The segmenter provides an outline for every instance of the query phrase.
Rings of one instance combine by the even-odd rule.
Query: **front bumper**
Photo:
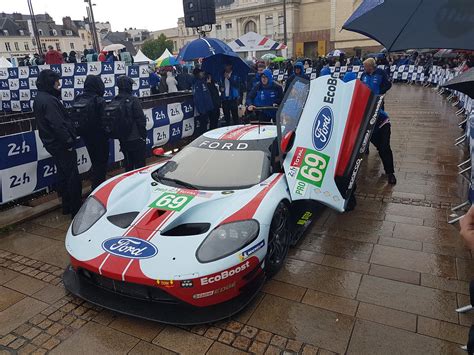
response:
[[[108,279],[97,275],[93,278],[87,277],[81,271],[77,271],[69,265],[62,276],[66,289],[75,295],[91,303],[123,314],[174,325],[193,325],[213,322],[228,318],[240,311],[251,302],[258,293],[265,281],[264,273],[260,273],[242,288],[239,296],[228,301],[207,307],[197,307],[181,301],[161,290],[156,288],[151,289],[146,286]]]

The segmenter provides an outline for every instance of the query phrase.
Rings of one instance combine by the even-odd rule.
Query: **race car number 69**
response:
[[[315,182],[321,182],[323,178],[323,171],[327,168],[327,163],[325,159],[320,156],[315,154],[310,153],[305,156],[304,160],[305,164],[301,169],[301,175],[307,179],[311,180]]]
[[[175,211],[179,211],[192,200],[195,196],[183,194],[167,193],[163,193],[159,198],[150,205],[151,208],[155,208],[165,210]]]

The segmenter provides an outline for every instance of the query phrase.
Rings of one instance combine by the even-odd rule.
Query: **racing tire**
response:
[[[291,233],[290,232],[290,215],[288,203],[281,201],[275,210],[271,223],[268,240],[268,245],[267,254],[265,258],[265,270],[267,277],[271,278],[273,276],[280,270],[284,263],[289,249]]]

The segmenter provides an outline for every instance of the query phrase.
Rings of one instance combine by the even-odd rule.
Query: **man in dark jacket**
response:
[[[124,75],[117,78],[117,86],[119,90],[119,94],[114,100],[120,101],[124,105],[127,114],[131,115],[133,123],[129,134],[119,139],[122,151],[125,158],[125,167],[126,171],[131,171],[145,166],[146,144],[146,119],[139,99],[132,94],[134,80],[129,77]]]
[[[75,148],[76,136],[70,119],[65,109],[59,100],[60,96],[60,78],[58,74],[48,69],[41,72],[38,77],[37,82],[38,93],[34,100],[33,109],[39,132],[40,138],[45,148],[52,156],[56,165],[58,174],[58,190],[62,197],[62,206],[63,214],[71,214],[72,218],[77,213],[81,205],[82,191],[77,164],[77,157]]]
[[[209,113],[214,109],[211,94],[208,87],[204,72],[200,69],[196,68],[193,72],[194,76],[193,92],[195,112],[196,117],[195,122],[200,126],[195,128],[195,134],[199,136],[206,131],[209,118]]]
[[[212,99],[213,107],[209,114],[210,130],[218,128],[218,123],[220,116],[220,109],[221,103],[219,91],[216,83],[212,77],[211,74],[207,74],[207,86]]]
[[[105,101],[103,97],[105,90],[105,86],[99,75],[87,75],[84,85],[84,93],[76,98],[76,102],[81,99],[86,99],[88,102],[87,112],[91,114],[88,119],[88,128],[81,134],[85,143],[91,159],[92,167],[92,190],[94,190],[106,180],[106,175],[109,152],[109,140],[102,127],[101,120],[105,107]]]
[[[288,79],[285,85],[285,92],[288,90],[291,85],[291,84],[296,77],[299,77],[304,79],[309,80],[308,76],[305,74],[304,70],[304,66],[302,62],[297,62],[294,66],[294,72]]]
[[[183,66],[180,73],[176,76],[176,79],[178,83],[177,86],[179,91],[187,91],[192,90],[193,80],[193,78],[191,74],[189,74],[189,69],[185,66]]]
[[[233,73],[233,68],[232,64],[226,64],[222,79],[220,83],[220,87],[222,102],[222,107],[227,126],[231,125],[231,115],[232,117],[232,124],[236,125],[240,123],[238,115],[238,107],[240,99],[241,80],[238,76]]]
[[[383,114],[379,114],[379,116],[375,126],[371,141],[377,148],[385,170],[387,175],[388,183],[394,185],[397,181],[394,172],[394,167],[393,154],[390,146],[391,124],[388,115],[385,114],[383,104],[381,108]],[[364,61],[364,72],[361,77],[361,81],[369,87],[375,95],[383,95],[390,90],[392,85],[385,71],[376,67],[376,62],[372,57]]]
[[[267,69],[262,74],[260,83],[251,91],[247,97],[247,105],[248,111],[252,112],[259,107],[267,107],[272,106],[277,107],[283,99],[283,91],[281,86],[274,82],[272,72],[271,70]],[[276,115],[276,110],[265,110],[259,116],[260,120],[269,122],[271,121],[275,121]]]

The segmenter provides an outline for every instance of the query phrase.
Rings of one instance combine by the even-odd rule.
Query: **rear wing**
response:
[[[324,76],[310,82],[306,100],[300,117],[296,118],[295,139],[292,147],[284,159],[283,164],[291,196],[294,201],[311,199],[322,203],[338,211],[343,212],[353,191],[358,172],[373,131],[383,99],[383,97],[374,95],[368,87],[357,80],[347,83],[329,76]],[[279,138],[289,131],[281,120]]]

